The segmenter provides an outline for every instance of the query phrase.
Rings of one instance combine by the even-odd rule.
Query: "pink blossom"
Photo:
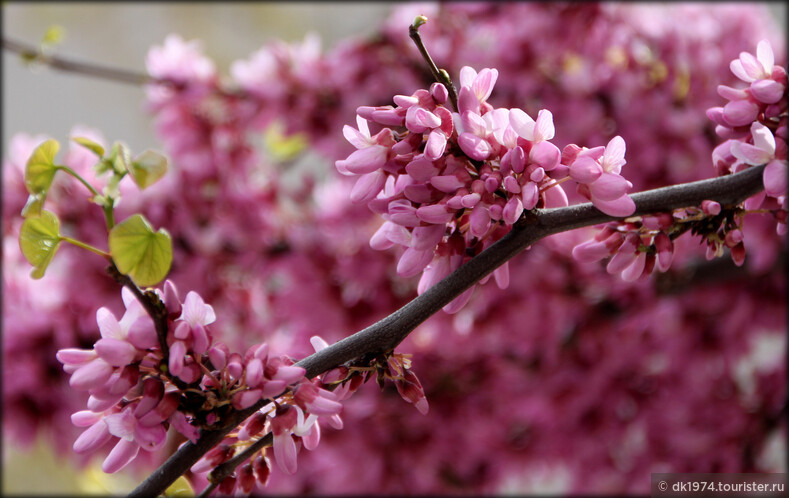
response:
[[[214,63],[202,54],[199,41],[194,40],[186,43],[179,35],[171,34],[166,37],[163,46],[155,46],[150,50],[146,59],[146,68],[153,78],[168,79],[181,83],[193,80],[205,83],[213,80],[216,76],[216,71]]]
[[[755,57],[751,54],[747,52],[741,52],[739,58],[732,61],[730,64],[731,71],[740,79],[745,82],[750,83],[760,79],[765,79],[770,77],[774,63],[774,54],[768,40],[763,40],[758,43]]]

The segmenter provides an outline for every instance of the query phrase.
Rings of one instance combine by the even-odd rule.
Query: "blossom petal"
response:
[[[464,131],[484,138],[487,134],[487,125],[484,119],[478,114],[472,111],[465,111],[461,116],[461,121]]]
[[[470,87],[462,86],[458,94],[458,112],[462,114],[463,112],[470,111],[477,113],[480,111],[480,103],[476,96],[473,92]]]
[[[92,452],[97,449],[111,439],[112,437],[105,422],[103,420],[99,420],[84,431],[80,435],[73,444],[73,448],[74,452],[79,454]]]
[[[534,140],[535,128],[535,121],[527,114],[523,110],[516,108],[512,108],[509,114],[510,125],[517,134],[520,137],[530,141]]]
[[[316,352],[317,352],[330,346],[322,337],[316,335],[311,337],[310,338],[310,342]]]
[[[369,134],[366,137],[363,133],[349,125],[344,125],[343,130],[343,134],[347,141],[352,144],[355,148],[360,149],[367,147],[371,145],[371,140]],[[364,119],[359,116],[357,116],[357,121]],[[363,121],[366,123],[366,120]]]
[[[375,145],[354,151],[347,159],[338,162],[348,171],[355,174],[364,174],[373,172],[382,167],[386,162],[388,149],[385,146]]]
[[[628,282],[632,282],[639,278],[643,272],[645,265],[647,253],[643,252],[639,252],[634,261],[626,268],[622,271],[621,276],[623,280]]]
[[[365,174],[358,178],[350,193],[350,198],[351,202],[359,204],[365,203],[373,199],[383,189],[386,179],[386,174],[381,169]]]
[[[290,433],[285,432],[281,434],[273,436],[274,455],[277,463],[284,473],[291,475],[297,471],[297,453],[295,443]]]
[[[405,168],[408,175],[418,182],[424,182],[428,181],[439,172],[439,169],[434,165],[433,160],[427,157],[427,145],[425,156],[419,156],[407,164]],[[429,136],[438,135],[444,136],[442,132],[432,131]],[[447,143],[444,140],[444,145]]]
[[[182,312],[180,319],[186,320],[193,328],[196,324],[207,325],[213,323],[216,318],[213,307],[205,303],[201,296],[194,291],[190,291],[187,295],[183,305]]]
[[[755,80],[760,78],[763,74],[763,69],[760,63],[754,55],[747,52],[741,52],[739,60],[742,62],[742,66],[746,73],[749,77],[751,82]]]
[[[445,175],[441,176],[435,176],[430,179],[430,184],[437,189],[443,192],[448,193],[453,193],[459,188],[463,187],[465,183],[454,175]]]
[[[543,109],[538,112],[538,116],[535,124],[534,139],[535,142],[550,140],[554,137],[555,129],[553,122],[552,114],[549,110]]]
[[[460,70],[460,77],[459,79],[461,87],[471,87],[473,84],[477,76],[477,73],[475,69],[469,66],[463,66]]]
[[[753,145],[740,142],[736,142],[732,144],[731,151],[736,158],[750,165],[759,165],[767,163],[772,157],[769,153]]]
[[[572,251],[572,255],[575,260],[581,262],[596,262],[608,256],[610,252],[604,243],[593,239],[584,242],[575,246]]]
[[[614,136],[609,142],[605,148],[602,161],[603,169],[608,172],[619,174],[621,170],[621,168],[626,162],[624,158],[626,150],[626,145],[624,139],[620,136]]]
[[[769,75],[772,71],[775,62],[773,50],[768,40],[764,39],[757,44],[756,54],[757,59],[761,65],[765,73]]]
[[[785,195],[787,191],[787,165],[785,161],[777,160],[772,160],[765,168],[763,174],[763,181],[766,193],[772,196],[777,197],[781,195]]]
[[[561,159],[561,151],[552,143],[545,141],[540,141],[535,144],[530,151],[529,156],[532,162],[540,166],[545,170],[550,171],[554,169],[558,166]]]
[[[771,79],[756,80],[750,85],[751,94],[758,100],[767,104],[773,104],[779,102],[783,96],[785,89],[784,85]]]
[[[754,146],[760,148],[771,156],[774,155],[776,148],[775,138],[771,130],[759,122],[754,122],[751,127],[751,131]]]
[[[115,315],[108,309],[104,307],[102,307],[97,310],[96,317],[100,332],[103,337],[108,337],[119,339],[124,339],[125,335]]]
[[[525,210],[530,210],[535,207],[539,200],[539,190],[537,184],[533,182],[528,182],[523,186],[521,194],[522,203]]]
[[[422,250],[433,249],[442,239],[446,230],[445,226],[436,224],[431,226],[421,227],[414,227],[412,234],[412,247],[417,250]]]
[[[121,439],[115,446],[104,461],[102,465],[102,469],[104,472],[109,474],[114,473],[120,470],[130,463],[136,457],[139,452],[140,446],[135,442],[124,439]]]
[[[514,224],[520,217],[524,210],[523,203],[521,197],[517,196],[512,196],[507,202],[503,210],[502,215],[503,220],[508,224]]]
[[[137,424],[137,419],[133,414],[132,409],[126,409],[121,412],[110,415],[104,419],[109,431],[112,435],[128,441],[133,441]]]
[[[634,202],[628,195],[624,195],[619,198],[612,200],[603,200],[592,197],[592,201],[594,206],[601,211],[611,216],[624,217],[632,215],[635,211],[636,207]]]
[[[319,444],[321,432],[320,431],[320,427],[318,423],[314,423],[306,433],[301,436],[303,445],[305,449],[309,450],[313,450]]]
[[[306,371],[303,367],[292,365],[283,365],[278,368],[276,372],[272,377],[272,379],[284,381],[287,384],[291,384],[298,381],[303,378]]]
[[[506,262],[497,268],[493,273],[494,279],[499,289],[504,289],[508,288],[510,279],[510,275],[509,271],[508,262]]]
[[[435,129],[430,132],[424,150],[425,157],[432,160],[437,160],[443,155],[445,150],[446,150],[447,138],[443,131]]]
[[[456,313],[465,306],[470,299],[476,286],[472,286],[461,294],[456,298],[441,309],[448,314],[452,314]]]
[[[730,62],[730,69],[734,75],[742,81],[750,83],[756,79],[750,76],[746,71],[742,63],[738,58]]]
[[[135,347],[130,343],[126,341],[113,338],[102,338],[95,343],[94,348],[101,358],[111,365],[117,367],[130,364],[135,358],[137,351]]]
[[[408,277],[416,275],[424,269],[430,262],[433,258],[433,250],[419,250],[409,247],[400,258],[397,265],[397,274],[403,277]]]
[[[569,205],[568,199],[561,185],[555,185],[544,191],[545,203],[545,208],[561,207],[565,207]],[[526,204],[524,201],[524,205]]]
[[[472,211],[469,218],[470,226],[470,233],[476,237],[481,238],[485,235],[490,227],[491,221],[490,214],[487,206],[481,203],[475,206]]]
[[[463,151],[467,155],[472,159],[481,161],[486,159],[492,153],[492,147],[485,139],[471,133],[465,132],[458,137],[458,144]]]
[[[82,366],[73,373],[69,381],[69,385],[73,388],[79,390],[88,390],[92,388],[99,387],[107,381],[113,372],[113,367],[101,358],[97,358]]]
[[[584,156],[576,159],[570,167],[570,177],[578,183],[587,184],[594,182],[602,175],[603,171],[602,166],[596,161],[588,157]]]
[[[489,97],[496,82],[497,81],[498,73],[497,69],[484,68],[475,77],[471,87],[480,102],[484,102]]]
[[[447,223],[454,217],[454,213],[444,204],[434,204],[418,207],[416,213],[419,219],[425,222],[439,225]]]

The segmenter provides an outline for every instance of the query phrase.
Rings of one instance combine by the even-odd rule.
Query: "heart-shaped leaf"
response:
[[[25,184],[29,194],[45,196],[50,187],[57,169],[54,164],[54,159],[59,149],[59,142],[53,139],[44,142],[35,149],[32,154],[27,163],[25,171]]]
[[[142,190],[156,182],[166,173],[168,165],[167,159],[163,155],[151,150],[146,150],[137,156],[131,164],[129,171],[134,181],[138,186]]]
[[[37,280],[43,276],[47,267],[53,258],[59,246],[61,240],[59,232],[59,220],[54,213],[44,210],[37,216],[29,216],[23,223],[20,230],[19,243],[21,251],[30,264],[34,266],[31,277]]]
[[[71,137],[74,142],[87,148],[90,150],[100,158],[102,158],[104,154],[104,149],[101,145],[94,141],[84,137]]]
[[[121,273],[129,275],[138,286],[145,287],[155,285],[165,278],[171,266],[172,260],[172,244],[170,234],[164,229],[155,232],[152,226],[142,215],[136,214],[113,227],[109,235],[109,242],[110,254],[118,269]]]

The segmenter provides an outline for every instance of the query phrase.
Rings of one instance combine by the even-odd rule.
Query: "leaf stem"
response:
[[[100,196],[99,192],[79,174],[71,168],[65,165],[55,165],[55,169],[64,171],[65,172],[79,181],[95,196]]]
[[[103,196],[88,182],[84,178],[71,168],[65,165],[55,165],[55,170],[62,170],[79,181],[93,194],[94,198],[99,198]],[[107,227],[110,231],[114,226],[113,202],[107,202],[102,206]],[[111,201],[113,200],[107,197],[106,201]]]
[[[81,248],[85,249],[101,256],[109,260],[111,258],[110,254],[83,242],[66,236],[61,236],[58,238],[62,241],[64,241]]]
[[[110,204],[106,204],[103,206],[103,210],[108,231],[115,227],[113,206]]]

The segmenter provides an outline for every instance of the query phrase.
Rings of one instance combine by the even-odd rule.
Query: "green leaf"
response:
[[[50,187],[57,169],[54,163],[54,159],[60,147],[59,142],[51,138],[38,146],[33,152],[27,163],[25,171],[25,184],[27,189],[30,194],[46,196],[47,191]]]
[[[169,233],[163,229],[155,232],[150,224],[142,215],[136,214],[113,227],[109,235],[109,242],[110,254],[118,269],[121,273],[129,275],[136,284],[142,287],[152,286],[164,279],[169,271],[172,261],[172,243]]]
[[[73,141],[87,148],[97,155],[101,159],[104,154],[104,148],[99,144],[87,138],[83,137],[72,137],[72,141]]]
[[[130,151],[126,145],[120,142],[114,142],[111,152],[111,158],[113,162],[113,166],[116,173],[121,176],[130,170],[131,159],[131,155]]]
[[[181,476],[176,480],[164,491],[164,497],[168,498],[183,497],[190,497],[196,495],[188,480],[185,477]]]
[[[22,210],[21,214],[24,219],[31,216],[39,216],[41,212],[45,198],[44,194],[30,194],[27,200],[25,205]]]
[[[163,155],[151,150],[146,150],[137,156],[131,164],[129,171],[134,181],[138,186],[142,190],[156,182],[166,173],[168,165],[167,159]]]
[[[59,221],[56,215],[43,209],[38,216],[29,216],[23,223],[20,230],[19,241],[21,252],[34,268],[31,274],[31,278],[38,279],[42,277],[55,254],[59,246],[60,241],[59,226]]]

